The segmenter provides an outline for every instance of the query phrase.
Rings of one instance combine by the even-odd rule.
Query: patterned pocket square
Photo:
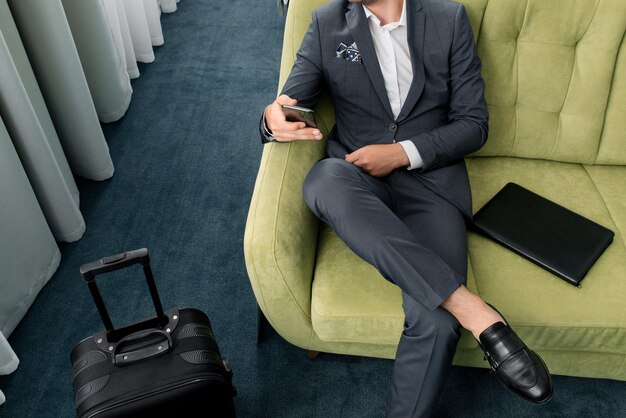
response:
[[[336,58],[344,59],[348,61],[362,63],[362,58],[357,48],[356,42],[354,42],[349,46],[343,43],[340,43],[336,51]]]
[[[348,47],[344,43],[340,43],[336,51],[336,57],[339,58],[345,59],[346,55],[346,51]]]

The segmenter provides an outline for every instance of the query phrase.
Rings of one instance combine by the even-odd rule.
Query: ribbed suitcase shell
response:
[[[208,317],[202,311],[195,309],[179,309],[176,329],[171,330],[172,342],[172,351],[159,356],[123,366],[113,364],[111,353],[99,346],[93,336],[82,341],[73,348],[70,356],[73,369],[73,381],[77,416],[83,418],[134,417],[205,417],[226,418],[235,417],[233,401],[235,390],[231,383],[232,373],[221,357]]]

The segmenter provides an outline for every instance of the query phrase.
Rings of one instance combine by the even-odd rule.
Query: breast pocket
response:
[[[349,102],[354,102],[363,101],[371,92],[371,84],[369,78],[362,62],[351,61],[341,58],[333,58],[327,69],[327,74],[328,86],[333,92]]]

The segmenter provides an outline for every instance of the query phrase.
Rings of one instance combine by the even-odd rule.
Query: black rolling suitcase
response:
[[[148,251],[144,248],[101,259],[81,266],[80,271],[87,283],[106,329],[87,338],[75,345],[70,356],[73,369],[73,384],[77,416],[81,418],[128,417],[174,417],[178,418],[197,417],[231,418],[235,416],[233,398],[236,392],[232,382],[232,372],[227,362],[222,358],[208,318],[201,310],[187,308],[163,311],[149,263]],[[120,328],[114,328],[95,281],[96,275],[124,268],[134,264],[142,265],[157,315],[149,319],[133,323]]]

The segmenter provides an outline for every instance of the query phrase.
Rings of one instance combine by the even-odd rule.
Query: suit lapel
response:
[[[421,11],[422,6],[419,0],[403,0],[407,2],[407,29],[409,49],[410,49],[413,74],[413,79],[403,106],[398,117],[398,121],[405,119],[416,104],[422,93],[425,83],[425,74],[423,60],[423,51],[425,24],[425,14]]]
[[[348,11],[345,16],[351,33],[361,55],[363,64],[375,90],[389,117],[393,120],[393,114],[384,83],[384,79],[381,71],[365,13],[360,6],[350,3],[348,7]]]

